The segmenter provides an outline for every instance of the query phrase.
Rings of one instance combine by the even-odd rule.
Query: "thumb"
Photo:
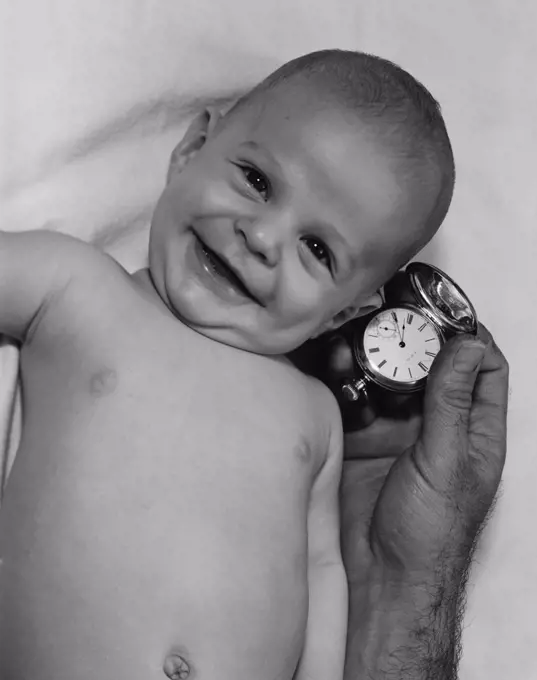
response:
[[[427,384],[424,402],[422,433],[419,442],[420,451],[424,459],[422,463],[432,472],[450,475],[454,472],[461,456],[466,456],[469,448],[469,426],[473,397],[473,393],[480,366],[487,347],[473,336],[459,335],[447,342],[443,347],[434,362]]]

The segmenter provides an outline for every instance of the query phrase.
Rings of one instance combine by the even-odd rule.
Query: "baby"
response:
[[[381,305],[378,289],[432,237],[446,214],[452,196],[454,177],[452,152],[438,105],[420,84],[393,64],[364,54],[332,50],[307,55],[284,65],[223,116],[208,110],[194,120],[173,154],[167,185],[156,207],[151,227],[148,268],[129,276],[112,258],[73,238],[48,232],[0,233],[0,331],[20,340],[24,419],[21,443],[0,514],[0,680],[162,680],[166,677],[205,680],[335,680],[343,678],[347,614],[347,584],[339,547],[338,488],[342,464],[342,429],[337,404],[328,389],[293,366],[285,355],[307,341]]]

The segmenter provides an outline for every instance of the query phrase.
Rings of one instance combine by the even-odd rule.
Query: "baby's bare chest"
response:
[[[183,526],[183,536],[226,535],[227,546],[249,540],[254,544],[264,532],[283,544],[302,544],[311,484],[321,461],[306,392],[289,367],[213,343],[188,330],[173,333],[166,324],[135,333],[116,324],[112,333],[60,341],[44,354],[30,352],[23,360],[23,378],[26,390],[26,416],[22,442],[10,483],[12,494],[21,494],[19,507],[38,508],[47,507],[57,523],[80,522],[79,531],[93,532],[101,524],[110,528],[112,542],[116,532],[135,550],[145,550]],[[29,490],[27,479],[40,480],[36,488]]]
[[[85,354],[59,350],[51,363],[45,362],[35,370],[30,361],[25,376],[27,411],[25,426],[28,436],[74,461],[79,458],[81,464],[101,460],[121,478],[153,480],[164,487],[165,479],[180,477],[200,494],[204,487],[209,494],[230,493],[247,496],[260,481],[268,494],[277,489],[281,500],[287,489],[295,494],[304,482],[309,485],[320,462],[321,442],[316,441],[317,428],[307,392],[289,367],[209,342],[189,332],[177,336],[178,346],[149,334],[134,343],[118,337],[89,349]]]
[[[79,335],[56,343],[44,353],[33,348],[23,358],[25,420],[21,445],[7,488],[0,526],[5,582],[17,596],[12,615],[22,609],[35,617],[47,609],[42,598],[53,596],[58,620],[68,622],[54,634],[67,636],[71,629],[84,639],[88,621],[98,621],[105,641],[113,628],[124,630],[116,618],[130,622],[124,636],[135,641],[154,636],[156,658],[172,631],[189,630],[192,647],[206,639],[209,623],[221,630],[223,648],[233,638],[226,612],[240,612],[242,638],[248,646],[280,630],[284,645],[302,628],[306,611],[307,517],[310,487],[321,460],[305,392],[286,367],[214,348],[190,332],[173,335],[167,327],[138,333],[116,326],[113,332],[81,340]],[[271,601],[271,618],[266,613],[266,598]],[[75,622],[71,612],[81,612]]]

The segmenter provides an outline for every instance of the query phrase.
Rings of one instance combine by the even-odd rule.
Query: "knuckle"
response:
[[[494,341],[493,341],[491,346],[500,366],[499,365],[500,370],[505,371],[507,374],[509,371],[509,363],[505,355]]]
[[[440,406],[446,408],[450,411],[465,411],[470,409],[472,405],[472,391],[467,385],[450,384],[446,384],[438,401]]]
[[[479,322],[478,325],[477,336],[481,339],[487,342],[491,341],[493,336],[492,335],[488,329],[483,323]]]
[[[508,369],[509,367],[508,363],[505,356],[499,347],[491,333],[485,325],[480,322],[479,321],[478,326],[477,337],[486,344],[490,345],[491,349],[498,359],[500,363]]]
[[[510,365],[507,359],[503,353],[499,352],[500,356],[500,360],[503,370],[508,374],[510,370]]]

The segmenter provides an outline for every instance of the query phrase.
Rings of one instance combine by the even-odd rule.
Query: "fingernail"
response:
[[[478,367],[484,355],[486,348],[484,344],[478,341],[473,341],[462,344],[455,356],[453,365],[455,370],[458,372],[472,372]]]

